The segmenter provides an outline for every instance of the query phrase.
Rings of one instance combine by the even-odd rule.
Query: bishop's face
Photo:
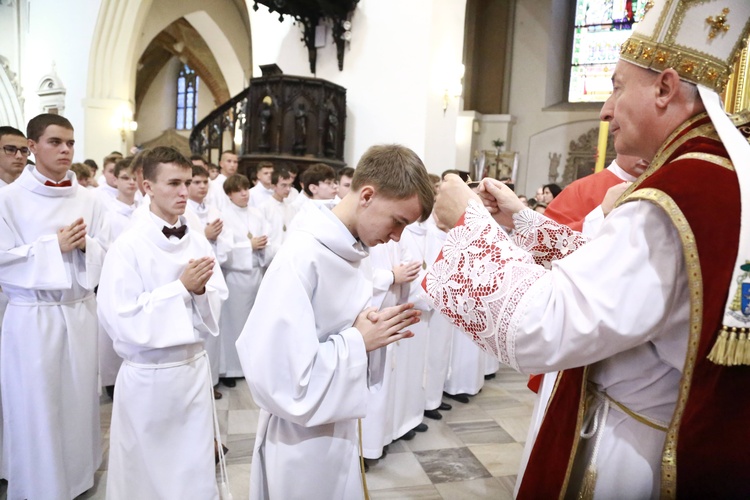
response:
[[[144,179],[143,184],[144,189],[151,199],[150,209],[156,215],[170,224],[175,224],[179,216],[185,212],[188,196],[188,187],[192,178],[192,168],[172,163],[160,163],[157,169],[155,179]]]
[[[610,122],[610,132],[613,136],[615,148],[618,154],[629,155],[651,161],[662,142],[660,131],[655,129],[654,124],[660,123],[658,119],[659,111],[656,102],[659,92],[656,80],[658,73],[638,67],[621,59],[617,64],[613,77],[613,92],[604,104],[600,113],[601,120]]]

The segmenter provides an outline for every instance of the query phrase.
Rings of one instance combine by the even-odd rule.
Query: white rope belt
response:
[[[221,478],[220,492],[221,498],[228,500],[232,500],[232,496],[229,489],[228,475],[224,453],[221,438],[219,425],[213,392],[210,364],[207,359],[205,364],[209,383],[210,399],[212,403],[213,425],[219,456],[219,462]],[[207,351],[201,350],[198,354],[188,359],[174,362],[155,364],[133,362],[125,359],[124,363],[135,368],[142,369],[166,369],[173,368],[190,364],[203,357],[207,357]]]
[[[9,305],[21,307],[50,306],[64,306],[77,304],[86,301],[95,297],[95,293],[91,293],[81,298],[64,301],[23,301],[13,298],[9,298]]]
[[[609,413],[610,408],[614,408],[637,421],[647,426],[663,432],[667,432],[668,424],[631,410],[604,392],[598,391],[589,383],[587,389],[587,404],[596,405],[594,411],[588,414],[581,427],[580,437],[587,440],[594,438],[594,445],[591,457],[583,478],[579,499],[586,499],[593,498],[597,472],[596,463],[603,433]]]

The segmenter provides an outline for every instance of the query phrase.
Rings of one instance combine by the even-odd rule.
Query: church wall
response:
[[[519,169],[516,192],[533,196],[538,186],[548,183],[549,160],[548,153],[562,153],[561,167],[565,165],[568,141],[577,139],[581,133],[579,126],[563,127],[559,125],[590,120],[595,127],[599,111],[591,109],[572,108],[568,106],[555,106],[562,92],[564,72],[562,68],[568,48],[565,31],[567,27],[568,3],[564,0],[519,0],[516,6],[514,32],[509,113],[515,118],[510,147],[506,149],[519,152]],[[548,141],[533,141],[534,137],[547,129],[552,129],[545,137]]]
[[[353,166],[368,147],[374,144],[398,142],[415,150],[425,161],[429,170],[440,173],[447,163],[452,165],[455,154],[455,117],[458,110],[454,99],[444,118],[442,112],[442,96],[445,83],[437,68],[454,68],[460,63],[465,0],[415,0],[407,2],[396,0],[365,0],[359,3],[352,19],[352,40],[345,53],[344,70],[340,72],[337,65],[336,53],[329,30],[325,47],[318,49],[317,77],[331,81],[347,88],[347,116],[345,161]],[[301,30],[288,18],[279,24],[277,14],[270,14],[262,5],[257,12],[250,11],[253,46],[254,76],[261,76],[257,65],[277,63],[286,74],[311,76],[305,46],[300,42]]]
[[[22,50],[21,79],[25,101],[24,112],[26,122],[41,112],[41,104],[37,91],[43,77],[53,72],[53,68],[66,90],[64,115],[70,120],[76,130],[76,162],[84,159],[85,142],[84,137],[84,116],[82,102],[86,95],[87,67],[93,33],[99,8],[100,0],[77,0],[74,7],[70,2],[62,2],[58,0],[35,0],[30,3],[28,30]]]
[[[471,119],[457,129],[459,101],[451,96],[443,115],[443,93],[455,78],[456,68],[461,63],[465,0],[361,0],[352,19],[352,40],[345,52],[344,71],[339,71],[329,26],[325,47],[318,49],[317,76],[348,88],[348,109],[345,160],[353,166],[370,144],[398,141],[412,148],[424,159],[430,171],[437,173],[449,167],[466,165],[479,137],[468,129]],[[564,145],[581,134],[561,125],[596,120],[597,111],[552,106],[562,85],[561,56],[567,50],[564,32],[568,6],[566,0],[518,0],[515,10],[509,113],[514,121],[506,149],[519,152],[518,188],[528,195],[548,179],[549,153],[566,151],[540,151],[550,144]],[[122,144],[111,121],[112,109],[133,98],[122,90],[134,82],[97,84],[93,97],[86,102],[93,35],[100,9],[106,5],[99,0],[76,0],[72,2],[37,0],[29,4],[30,18],[19,69],[24,93],[26,121],[39,112],[39,99],[35,92],[43,76],[52,71],[52,62],[66,90],[65,114],[78,130],[76,160],[102,156],[97,148],[109,151]],[[288,74],[311,76],[305,46],[300,42],[301,31],[288,16],[282,23],[262,5],[256,13],[249,7],[252,41],[252,76],[260,76],[259,64],[277,63]],[[210,35],[216,14],[189,14],[205,25],[201,30],[214,51],[236,43]],[[139,6],[147,0],[117,0],[129,9],[120,18],[131,24],[151,14]],[[222,70],[233,93],[244,85],[243,61]],[[122,33],[131,32],[132,56],[137,59],[136,47],[147,43],[148,35],[132,26],[110,28]],[[145,121],[141,112],[136,139],[145,141],[156,118]],[[172,124],[174,98],[155,103]],[[538,147],[533,138],[550,129],[554,139]],[[159,28],[154,19],[144,21],[149,33]],[[203,117],[206,93],[201,93],[199,115]]]
[[[143,99],[137,116],[138,128],[135,132],[134,137],[137,145],[154,139],[161,135],[165,129],[175,128],[176,98],[176,78],[182,63],[177,57],[172,57],[159,72],[151,84]],[[202,90],[199,83],[199,95]]]

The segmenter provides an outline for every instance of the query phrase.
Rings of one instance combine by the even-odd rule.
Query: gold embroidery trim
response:
[[[675,43],[690,2],[684,1],[677,4],[662,44],[654,40],[663,32],[664,24],[668,19],[671,8],[671,2],[663,7],[654,32],[650,36],[635,32],[621,47],[620,57],[636,65],[660,71],[672,67],[684,79],[691,82],[704,85],[718,92],[722,92],[726,85],[733,70],[733,64],[739,56],[749,33],[750,24],[746,23],[726,61],[688,46],[682,46]]]
[[[567,491],[572,470],[579,445],[580,437],[580,433],[586,409],[586,388],[588,376],[588,372],[589,366],[584,366],[583,370],[580,393],[581,395],[579,400],[578,411],[574,440],[571,448],[571,452],[568,463],[564,481],[560,493],[559,499],[564,500]],[[557,389],[557,384],[560,380],[560,376],[558,376],[550,401],[554,395]]]
[[[703,285],[698,253],[694,235],[684,215],[672,198],[662,191],[652,188],[645,188],[629,195],[625,201],[642,200],[651,202],[663,209],[674,225],[678,232],[682,243],[686,269],[688,277],[688,286],[690,302],[689,334],[686,358],[680,382],[676,407],[667,431],[662,457],[661,474],[661,498],[675,498],[677,469],[676,454],[679,428],[690,391],[702,326],[703,308]]]
[[[695,159],[699,160],[719,166],[720,166],[734,172],[734,167],[730,159],[726,158],[716,155],[706,153],[694,152],[690,152],[692,153],[687,153],[676,158],[671,161],[675,161],[691,159]]]

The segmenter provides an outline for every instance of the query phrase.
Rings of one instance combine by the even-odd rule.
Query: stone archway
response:
[[[8,62],[4,57],[0,56],[0,123],[9,125],[19,129],[25,133],[25,121],[23,117],[23,111],[21,102],[19,98],[20,94],[14,73],[10,70],[10,66]]]
[[[226,50],[221,56],[222,62],[234,66],[233,71],[249,78],[252,69],[250,27],[247,9],[244,0],[228,0],[210,3],[210,10],[203,0],[109,0],[101,4],[92,42],[92,48],[89,62],[87,95],[84,104],[85,157],[100,158],[111,151],[127,149],[132,140],[132,134],[128,133],[124,142],[115,123],[120,116],[131,116],[134,110],[136,73],[139,58],[154,37],[167,26],[179,18],[199,14],[205,27],[197,27],[199,32],[207,26],[213,26],[213,37],[224,38],[214,42]]]

